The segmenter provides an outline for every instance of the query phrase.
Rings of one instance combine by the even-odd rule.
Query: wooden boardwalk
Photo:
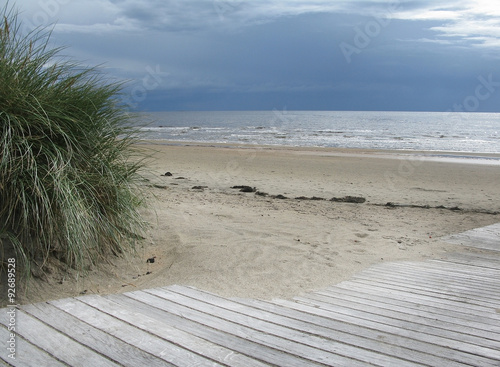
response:
[[[0,361],[15,366],[242,366],[398,366],[500,366],[500,224],[449,237],[450,241],[488,250],[462,252],[439,259],[422,262],[396,262],[379,264],[363,271],[350,280],[324,290],[310,293],[291,300],[264,301],[251,299],[228,299],[189,287],[175,286],[106,296],[90,295],[18,307],[16,314],[16,360],[8,359],[5,345],[9,338],[7,309],[0,310],[0,340],[5,341],[0,350]]]

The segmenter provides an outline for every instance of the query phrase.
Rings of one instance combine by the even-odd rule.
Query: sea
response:
[[[139,114],[141,138],[151,140],[186,142],[241,144],[274,145],[302,147],[323,147],[421,151],[432,151],[466,153],[500,153],[500,113],[430,112],[337,111],[289,111],[284,109],[268,111],[193,111],[143,112]]]

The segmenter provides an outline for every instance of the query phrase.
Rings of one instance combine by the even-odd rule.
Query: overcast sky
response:
[[[63,53],[89,65],[99,64],[108,75],[129,81],[126,91],[126,103],[139,110],[331,110],[500,111],[500,7],[496,0],[415,0],[411,1],[348,0],[251,0],[10,0],[11,4],[19,9],[26,29],[41,25],[55,24],[51,44],[69,46]]]

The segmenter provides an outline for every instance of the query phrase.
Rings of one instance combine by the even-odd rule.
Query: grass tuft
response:
[[[80,270],[99,261],[102,256],[111,253],[121,253],[133,246],[142,222],[137,210],[143,198],[138,187],[141,162],[134,154],[133,144],[137,138],[126,110],[119,102],[121,85],[107,82],[96,69],[82,68],[68,61],[60,61],[60,48],[49,49],[50,30],[38,29],[26,35],[21,34],[17,13],[6,5],[0,12],[0,254],[3,265],[9,256],[15,256],[19,267],[28,275],[33,264],[41,265],[51,256],[55,256],[70,266]]]

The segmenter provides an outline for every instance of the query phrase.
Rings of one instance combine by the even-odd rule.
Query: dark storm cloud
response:
[[[488,1],[324,1],[286,0],[260,1],[227,0],[188,1],[184,0],[90,0],[79,2],[64,0],[26,0],[19,6],[25,10],[24,16],[30,23],[57,21],[53,34],[55,43],[69,45],[68,53],[90,64],[104,64],[105,71],[119,78],[132,80],[128,90],[135,107],[142,109],[278,109],[340,109],[447,110],[474,94],[480,77],[492,76],[500,81],[500,11]],[[481,102],[475,110],[499,110],[500,90]]]

